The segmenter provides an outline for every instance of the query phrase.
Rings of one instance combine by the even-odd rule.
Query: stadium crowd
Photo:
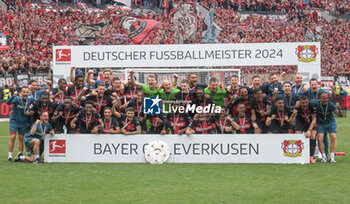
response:
[[[0,33],[9,32],[10,51],[0,51],[0,75],[23,73],[47,73],[52,59],[52,45],[78,45],[78,39],[72,24],[77,22],[91,24],[103,21],[112,22],[118,17],[134,11],[116,10],[104,10],[99,13],[82,11],[70,8],[56,13],[54,10],[34,9],[18,6],[16,11],[9,10],[8,12],[0,11]],[[323,76],[332,75],[348,75],[350,71],[349,32],[349,22],[341,19],[336,19],[329,22],[323,19],[319,19],[317,12],[303,11],[287,9],[286,19],[273,19],[252,15],[244,18],[232,8],[224,9],[218,0],[218,5],[215,10],[214,20],[223,30],[218,37],[219,43],[248,43],[271,42],[304,42],[305,27],[323,37],[322,44],[321,72]],[[171,16],[173,12],[168,6],[162,14],[151,15],[144,13],[144,18],[154,19],[162,23],[162,28],[150,37],[147,44],[172,44],[176,43],[174,34],[176,29]],[[133,44],[127,35],[123,34],[122,29],[111,23],[103,29],[94,44],[99,45],[106,44],[110,45],[127,44]],[[199,20],[197,28],[197,38],[187,43],[202,43],[203,20]],[[267,67],[244,67],[245,73],[263,73]],[[326,1],[305,1],[317,7],[327,8]],[[349,5],[342,1],[336,1],[337,5],[345,4],[347,9]],[[248,5],[250,1],[238,1],[242,4]],[[292,3],[297,1],[277,1],[281,3]],[[284,67],[283,71],[291,70],[291,67]]]
[[[174,81],[165,80],[159,85],[154,74],[148,75],[147,84],[139,83],[131,70],[126,82],[115,76],[110,69],[103,70],[103,80],[95,80],[93,70],[89,70],[85,76],[72,67],[71,72],[71,80],[74,85],[67,88],[67,83],[65,79],[60,79],[56,88],[52,88],[52,83],[48,81],[49,89],[39,90],[35,80],[30,81],[28,87],[22,87],[20,92],[15,91],[6,102],[14,105],[10,120],[9,162],[12,162],[12,153],[17,131],[19,136],[19,152],[14,161],[16,162],[26,160],[36,163],[42,163],[39,156],[43,151],[43,138],[45,134],[65,133],[76,134],[122,134],[126,135],[139,134],[234,134],[259,134],[263,133],[276,134],[304,133],[306,137],[310,137],[310,161],[314,163],[314,152],[316,145],[316,133],[318,138],[320,152],[323,154],[322,162],[326,162],[328,158],[325,153],[328,149],[328,141],[324,135],[329,132],[331,140],[329,162],[335,162],[334,157],[336,145],[336,132],[337,128],[333,112],[340,117],[344,116],[339,103],[335,104],[329,100],[332,96],[326,91],[320,88],[317,79],[311,79],[309,85],[302,84],[302,74],[296,74],[293,82],[284,80],[285,72],[278,76],[274,73],[270,74],[270,83],[263,85],[258,74],[252,77],[252,86],[240,86],[238,76],[234,75],[230,78],[231,84],[226,87],[216,78],[211,78],[208,84],[197,84],[197,73],[189,73],[186,79],[178,82],[178,76],[174,74]],[[146,107],[144,97],[155,97],[164,105],[159,114],[147,111],[153,106]],[[27,156],[23,156],[23,140],[26,147]],[[209,112],[203,110],[208,108]]]

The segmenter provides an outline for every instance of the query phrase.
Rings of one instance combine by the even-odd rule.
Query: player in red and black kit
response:
[[[52,121],[53,119],[55,125],[54,126],[55,132],[59,134],[64,133],[75,133],[75,131],[71,128],[70,123],[71,121],[76,115],[80,110],[80,108],[77,104],[73,103],[73,101],[71,97],[67,96],[64,100],[63,104],[61,104],[57,107],[53,117],[52,116]]]
[[[132,101],[130,100],[135,99],[137,98],[137,94],[140,89],[139,89],[135,86],[133,84],[131,78],[131,76],[128,77],[128,82],[125,86],[125,90],[126,96],[127,101]],[[134,76],[133,76],[135,80],[136,82],[136,77]]]
[[[189,84],[188,80],[185,79],[181,81],[180,86],[180,92],[176,93],[175,96],[175,100],[178,101],[179,101],[184,104],[189,104],[195,98],[196,94],[196,92],[192,90],[189,89]]]
[[[57,103],[63,104],[65,97],[66,99],[67,93],[67,89],[66,91],[67,84],[66,80],[64,78],[60,78],[58,82],[58,88],[54,88],[50,93],[50,99],[51,99]]]
[[[138,119],[140,123],[141,129],[142,134],[146,134],[147,132],[147,126],[146,128],[145,118],[143,112],[143,108],[144,92],[140,90],[137,93],[137,94],[136,98],[132,99],[128,104],[128,107],[133,107],[134,109],[135,115]]]
[[[189,81],[189,90],[195,91],[199,90],[197,89],[199,88],[203,89],[207,87],[207,85],[202,85],[197,83],[197,74],[195,73],[192,73],[188,74],[187,80]]]
[[[233,125],[236,131],[236,134],[250,134],[254,133],[254,129],[258,129],[258,125],[254,122],[252,121],[251,116],[246,113],[246,105],[243,103],[241,102],[237,104],[237,116],[233,118],[234,123],[236,123],[237,125]],[[238,124],[238,127],[237,129],[237,126]]]
[[[91,90],[87,87],[83,87],[84,83],[84,76],[80,74],[77,74],[75,78],[75,85],[73,86],[68,87],[68,91],[67,92],[68,96],[70,96],[73,100],[73,102],[77,103],[79,106],[81,98],[88,94],[90,91]]]
[[[251,107],[250,107],[248,91],[247,87],[240,87],[239,90],[239,97],[236,97],[234,101],[235,102],[229,103],[227,104],[229,111],[232,116],[236,116],[238,113],[237,109],[238,105],[238,103],[244,103],[246,107],[246,114],[250,115],[251,113]]]
[[[49,113],[49,118],[51,119],[58,105],[56,102],[51,103],[49,98],[49,94],[45,92],[41,94],[40,101],[34,101],[34,103],[30,105],[28,110],[26,111],[25,115],[30,116],[31,116],[32,122],[33,123],[40,118],[40,116],[41,112],[46,111]]]
[[[162,134],[162,135],[167,133],[166,128],[166,124],[168,124],[168,122],[164,114],[156,114],[158,115],[148,114],[150,115],[146,115],[146,123],[150,124],[148,131],[147,129],[147,134]]]
[[[216,132],[215,119],[216,118],[208,114],[202,113],[197,113],[194,117],[194,119],[190,125],[186,130],[186,134],[188,135],[195,134],[215,134]]]
[[[105,127],[99,126],[99,133],[106,134],[119,134],[120,132],[120,127],[118,122],[117,119],[112,116],[112,108],[110,107],[105,107],[103,110],[103,117],[102,119],[104,126]]]
[[[171,112],[167,114],[167,120],[168,122],[167,127],[171,129],[171,134],[177,134],[181,135],[185,133],[186,129],[190,124],[191,120],[188,115],[189,114],[179,113],[178,114],[178,109],[175,108],[180,106],[180,104],[176,102],[173,105],[175,112]]]
[[[295,124],[295,119],[297,114],[297,110],[294,110],[292,114],[289,108],[285,106],[284,102],[284,98],[278,97],[277,97],[275,101],[275,105],[277,106],[272,109],[272,111],[271,116],[267,118],[266,123],[267,126],[269,126],[269,134],[273,133],[274,134],[284,133],[285,134],[292,134],[293,132],[293,127]]]
[[[135,118],[135,113],[133,108],[132,107],[128,107],[126,110],[126,113],[121,114],[115,110],[115,104],[112,108],[112,111],[113,115],[119,119],[119,122],[121,133],[126,135],[141,134],[141,126],[136,116]]]
[[[72,128],[77,130],[77,133],[90,134],[90,133],[97,134],[98,132],[98,125],[99,125],[103,127],[104,125],[100,115],[98,112],[94,111],[94,103],[91,101],[86,101],[84,107],[76,116],[70,123]]]
[[[239,82],[239,77],[237,75],[233,75],[232,77],[231,75],[230,82],[231,80],[231,85],[226,88],[228,99],[232,101],[230,102],[233,102],[238,94],[239,94],[239,87],[240,89]]]
[[[103,108],[108,106],[111,107],[112,105],[113,100],[108,96],[105,93],[106,88],[104,83],[99,83],[96,90],[97,91],[93,90],[90,96],[86,97],[87,102],[88,101],[92,101],[96,110],[96,111],[100,113],[100,115],[103,115]]]
[[[310,138],[310,163],[316,163],[316,159],[315,161],[314,156],[316,145],[316,138],[317,130],[315,126],[316,124],[316,108],[314,104],[310,103],[307,96],[303,95],[304,96],[301,96],[295,107],[298,112],[297,112],[295,132],[296,134],[300,134],[305,133],[306,137]]]
[[[253,122],[254,121],[255,121],[259,128],[255,129],[255,134],[267,133],[269,128],[265,125],[267,117],[271,114],[271,103],[269,99],[263,94],[261,89],[259,88],[254,88],[253,91],[253,97],[250,98],[251,114]]]
[[[106,95],[109,97],[114,101],[116,100],[117,101],[116,110],[121,113],[121,111],[122,113],[127,106],[128,106],[127,95],[125,91],[125,87],[123,83],[121,83],[121,81],[119,77],[114,77],[112,81],[113,86],[106,90],[105,96]]]
[[[221,107],[221,110],[215,121],[216,129],[217,129],[217,133],[222,134],[231,134],[232,132],[232,127],[231,129],[232,123],[232,118],[228,116],[227,117],[226,109],[225,107]]]

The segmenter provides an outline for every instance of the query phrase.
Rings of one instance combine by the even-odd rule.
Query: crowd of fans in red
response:
[[[304,29],[308,28],[323,37],[322,46],[322,75],[345,75],[350,74],[350,48],[349,33],[350,23],[341,19],[336,19],[330,22],[318,18],[317,12],[305,11],[310,7],[330,10],[332,4],[344,11],[349,12],[349,4],[340,0],[313,0],[295,1],[279,0],[275,1],[231,0],[228,9],[224,9],[223,5],[224,1],[218,0],[216,10],[215,21],[223,30],[218,37],[219,43],[245,43],[274,42],[304,42]],[[30,9],[23,7],[17,7],[17,11],[8,10],[7,12],[0,11],[0,34],[9,31],[11,49],[7,51],[0,51],[0,75],[19,73],[27,73],[48,72],[52,58],[52,45],[77,45],[78,41],[73,27],[73,23],[97,23],[101,21],[113,22],[116,17],[125,14],[129,11],[106,10],[96,13],[87,13],[73,8],[58,12],[52,10],[36,9]],[[164,13],[155,16],[145,13],[143,18],[152,18],[162,23],[162,28],[150,37],[148,44],[175,44],[175,28],[167,5],[164,5]],[[110,24],[104,28],[96,39],[95,44],[109,44],[113,45],[124,44],[132,44],[131,40],[116,25]],[[285,19],[274,19],[257,15],[249,16],[244,19],[237,10],[236,4],[249,10],[252,5],[265,5],[264,9],[271,8],[277,4],[275,11],[287,12]],[[243,73],[263,73],[267,71],[266,67],[243,67]],[[198,21],[197,39],[189,43],[201,43],[201,36],[203,24],[203,20]],[[293,67],[278,67],[280,71],[293,72]],[[214,1],[200,1],[210,6]],[[301,2],[309,2],[304,4]]]

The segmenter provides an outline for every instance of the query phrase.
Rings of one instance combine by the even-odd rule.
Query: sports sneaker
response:
[[[42,164],[43,162],[44,164],[44,158],[43,157],[39,157],[39,158]]]
[[[323,163],[327,162],[327,157],[323,157],[321,161]]]
[[[8,163],[12,163],[12,158],[8,158]]]
[[[36,158],[38,159],[34,159],[36,160],[32,163],[35,164],[43,164],[41,160],[39,159],[41,158]]]
[[[332,163],[336,163],[335,159],[333,158],[335,157],[330,157],[329,162]]]
[[[316,163],[316,160],[312,157],[310,157],[310,163]]]
[[[21,152],[19,152],[16,157],[15,156],[14,162],[20,162],[21,161],[20,156],[23,156],[23,153]]]

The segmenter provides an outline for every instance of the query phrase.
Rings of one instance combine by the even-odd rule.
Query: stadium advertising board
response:
[[[204,44],[158,45],[135,45],[91,46],[54,46],[54,59],[53,63],[54,77],[57,78],[65,77],[69,82],[70,67],[73,65],[80,67],[101,68],[106,67],[130,68],[151,67],[191,67],[232,66],[290,65],[297,65],[299,73],[302,73],[305,83],[312,77],[320,79],[321,55],[321,48],[319,42],[299,42],[297,43],[269,43],[225,44]]]
[[[167,162],[170,163],[298,163],[300,164],[309,163],[309,140],[303,134],[283,134],[261,135],[256,134],[248,135],[193,135],[189,136],[183,135],[131,135],[127,136],[121,135],[106,135],[81,134],[77,135],[56,135],[52,136],[48,135],[45,138],[45,162],[93,162],[116,163],[147,163],[144,153],[146,146],[151,142],[157,140],[165,142],[170,147],[170,156]]]

